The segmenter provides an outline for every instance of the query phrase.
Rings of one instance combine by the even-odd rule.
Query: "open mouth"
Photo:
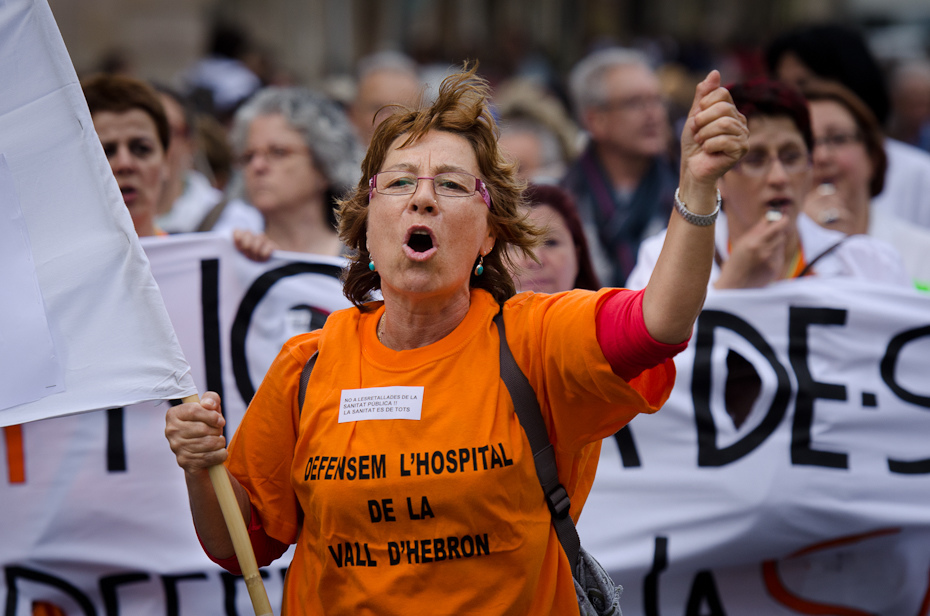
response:
[[[770,200],[766,202],[766,207],[769,209],[773,209],[780,210],[786,208],[790,206],[792,202],[790,199],[784,198],[776,198]]]
[[[134,201],[138,193],[136,189],[132,187],[121,187],[120,189],[124,202],[128,203]]]
[[[437,251],[435,239],[431,230],[427,227],[411,227],[407,233],[406,241],[404,243],[404,251],[411,260],[420,262],[424,262],[430,259]]]
[[[406,244],[416,253],[424,253],[433,248],[433,240],[429,233],[425,231],[414,231],[411,235]]]

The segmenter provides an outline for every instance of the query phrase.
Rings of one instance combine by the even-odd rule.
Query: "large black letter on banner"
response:
[[[161,580],[165,594],[166,608],[166,616],[179,616],[180,612],[180,602],[178,590],[179,583],[186,580],[206,580],[208,576],[204,573],[193,573],[189,574],[169,575],[162,575]]]
[[[716,586],[715,581],[711,572],[706,570],[698,572],[694,579],[688,600],[685,616],[726,616]],[[710,611],[702,611],[702,607],[706,604]]]
[[[106,464],[108,472],[122,472],[127,470],[125,439],[124,418],[125,413],[123,407],[106,409],[107,417],[107,433]]]
[[[17,579],[27,580],[53,587],[72,598],[86,616],[96,616],[96,611],[91,601],[76,587],[67,581],[45,573],[19,566],[5,567],[5,577],[7,589],[7,597],[4,616],[16,616],[17,612],[18,592]]]
[[[735,315],[722,311],[704,310],[699,317],[695,348],[695,356],[692,377],[692,398],[698,435],[698,466],[720,466],[728,464],[748,454],[772,434],[785,415],[791,393],[791,386],[787,371],[779,362],[774,351],[761,335],[748,323]],[[714,330],[719,327],[729,329],[744,338],[769,362],[777,377],[777,390],[771,405],[762,421],[741,439],[726,447],[718,449],[716,443],[716,428],[710,406],[712,375],[712,358]]]
[[[220,574],[224,590],[224,607],[226,616],[239,616],[236,607],[237,584],[243,582],[242,576],[235,576],[223,570]],[[259,569],[259,575],[264,580],[269,578],[268,574],[265,569]]]
[[[880,372],[882,380],[901,400],[926,408],[930,408],[930,397],[913,393],[899,385],[896,378],[897,363],[902,349],[911,342],[920,338],[930,336],[930,325],[898,333],[890,342],[880,365]],[[930,474],[930,459],[926,459],[911,461],[901,461],[888,458],[888,466],[890,472],[902,474]]]
[[[821,450],[816,450],[811,447],[811,429],[813,421],[813,408],[815,399],[823,399],[847,401],[846,386],[835,384],[818,382],[814,380],[807,362],[809,352],[807,333],[809,325],[844,325],[846,321],[847,311],[838,309],[791,307],[789,311],[789,359],[798,381],[798,391],[792,431],[791,456],[792,463],[796,465],[808,465],[844,469],[848,468],[848,454]]]
[[[219,284],[219,269],[220,265],[218,259],[207,259],[201,261],[201,311],[205,374],[207,390],[216,392],[222,400],[223,394],[220,313]]]
[[[231,331],[231,347],[232,365],[237,387],[244,402],[248,404],[254,396],[256,388],[252,383],[249,375],[245,344],[252,316],[258,305],[274,284],[286,277],[301,274],[317,274],[330,276],[338,279],[343,271],[339,266],[319,263],[293,262],[264,273],[255,280],[241,301]]]
[[[658,604],[659,594],[659,576],[668,566],[668,538],[663,536],[655,536],[654,558],[652,567],[650,571],[644,579],[643,586],[643,592],[644,612],[646,616],[659,616]]]
[[[919,338],[930,336],[930,325],[898,333],[890,342],[880,365],[881,378],[892,391],[902,400],[921,407],[930,408],[930,397],[913,393],[900,386],[897,382],[895,377],[897,361],[904,346]]]
[[[147,573],[141,572],[131,573],[111,575],[101,578],[99,584],[104,605],[104,609],[106,616],[120,615],[118,604],[117,589],[119,586],[147,581],[151,578]]]
[[[637,467],[641,467],[641,461],[629,425],[626,425],[613,435],[620,451],[622,466],[628,468]]]

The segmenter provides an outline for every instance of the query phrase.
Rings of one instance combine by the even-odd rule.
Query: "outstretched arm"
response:
[[[662,343],[675,344],[688,339],[695,321],[703,305],[714,255],[714,225],[700,226],[687,221],[677,211],[672,214],[663,248],[646,289],[643,301],[643,314],[647,330],[654,339]],[[737,110],[728,91],[720,85],[720,74],[713,70],[696,88],[694,100],[681,136],[682,156],[679,195],[687,210],[698,215],[710,215],[716,208],[716,182],[747,152],[749,131],[745,117]]]

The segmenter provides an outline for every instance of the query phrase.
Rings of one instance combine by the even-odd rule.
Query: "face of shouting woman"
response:
[[[480,176],[476,155],[467,139],[451,132],[431,131],[410,145],[400,147],[408,136],[400,135],[391,146],[380,169],[375,189],[371,191],[367,224],[367,246],[380,274],[382,291],[385,298],[432,301],[468,300],[471,275],[479,256],[487,254],[493,248],[495,239],[488,225],[488,206],[476,188],[475,179]],[[460,179],[460,184],[445,183],[442,192],[459,191],[459,195],[437,194],[433,178],[440,174],[456,174],[448,177]],[[415,184],[412,194],[390,194],[387,179],[391,186]],[[405,172],[403,176],[392,172]]]
[[[154,222],[159,201],[168,172],[165,153],[158,136],[155,120],[140,108],[124,112],[99,111],[92,116],[93,123],[134,224],[137,234],[141,237],[154,235],[156,231]]]

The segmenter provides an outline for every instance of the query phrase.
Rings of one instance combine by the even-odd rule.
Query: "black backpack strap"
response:
[[[318,356],[318,351],[315,351],[307,361],[302,370],[299,383],[298,397],[299,413],[302,413],[307,387],[312,371]]]
[[[573,575],[577,568],[580,540],[573,522],[569,514],[570,502],[567,492],[559,481],[553,448],[549,439],[535,392],[516,362],[507,342],[502,310],[493,318],[500,336],[500,373],[514,403],[515,411],[531,445],[537,474],[548,504],[557,535],[568,558]]]

